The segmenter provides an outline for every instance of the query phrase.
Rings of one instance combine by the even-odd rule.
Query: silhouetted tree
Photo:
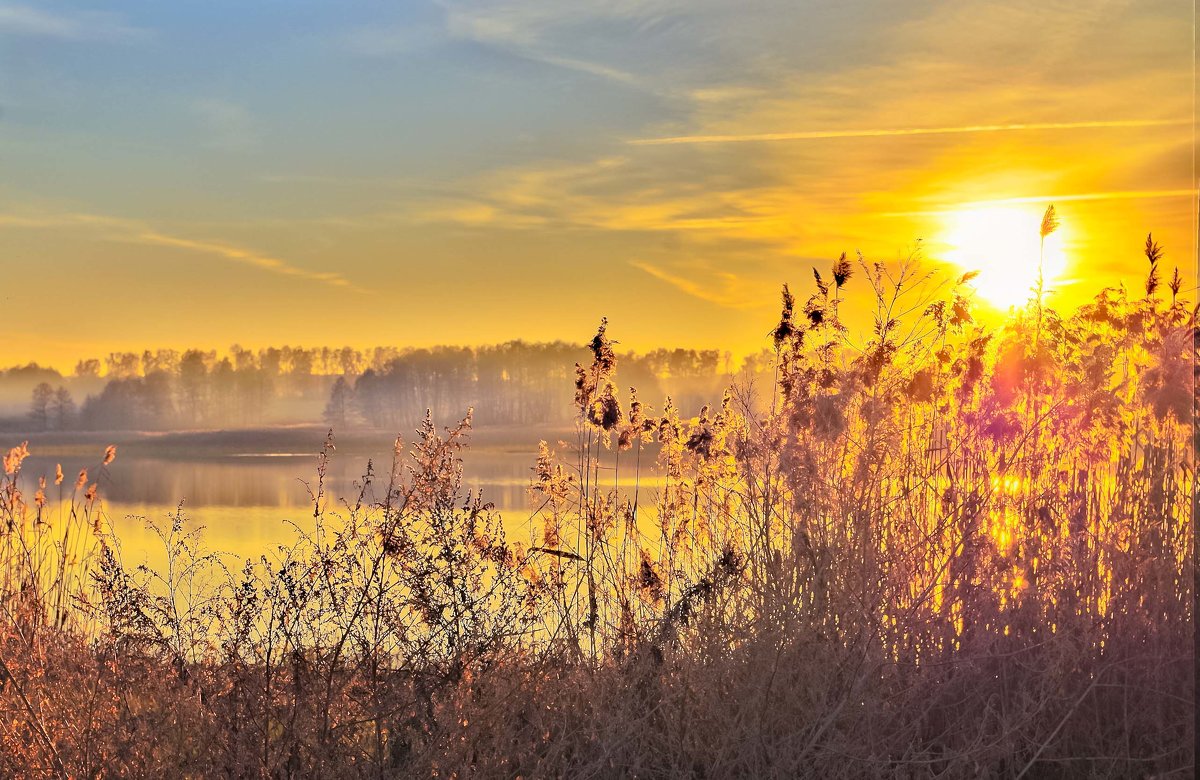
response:
[[[344,377],[338,377],[331,389],[329,400],[325,408],[323,416],[324,421],[335,429],[341,429],[346,427],[347,419],[351,398],[351,388]]]
[[[100,374],[101,364],[100,360],[95,358],[91,358],[81,360],[77,362],[73,372],[76,377],[87,378],[98,378]]]
[[[119,353],[110,353],[106,359],[107,374],[111,377],[120,378],[132,378],[140,375],[142,370],[141,356],[133,352],[121,352]]]
[[[404,429],[419,422],[428,408],[441,419],[466,407],[474,407],[479,424],[556,425],[571,422],[570,366],[583,356],[580,344],[511,342],[473,348],[445,346],[417,349],[379,347],[365,352],[348,347],[269,347],[255,351],[233,344],[223,357],[212,351],[151,350],[110,354],[106,360],[109,382],[127,383],[98,394],[96,384],[81,385],[97,399],[81,410],[82,424],[94,428],[160,429],[172,426],[231,426],[266,423],[273,419],[316,421],[325,413],[334,413],[341,427],[364,423],[370,427]],[[672,395],[681,414],[692,416],[719,388],[729,372],[729,356],[713,350],[661,349],[642,355],[622,355],[620,385],[635,386],[647,394]],[[0,372],[0,378],[19,377],[21,399],[40,380],[56,386],[62,377],[52,370],[32,365]],[[76,378],[99,382],[100,362],[92,359],[76,366]]]
[[[52,399],[49,403],[48,413],[49,419],[57,430],[66,430],[73,424],[76,411],[76,406],[70,392],[62,385],[55,389]]]
[[[30,415],[31,421],[35,429],[45,431],[49,426],[49,406],[54,394],[54,389],[50,384],[43,382],[35,386],[32,392]]]
[[[188,424],[198,424],[207,416],[208,386],[208,364],[209,355],[199,350],[186,351],[180,361],[179,376],[180,405]]]

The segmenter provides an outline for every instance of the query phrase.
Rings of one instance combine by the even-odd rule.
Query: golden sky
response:
[[[782,281],[807,289],[814,264],[824,269],[842,250],[891,261],[919,247],[929,261],[985,268],[980,291],[992,297],[1010,271],[1028,275],[1040,212],[1054,202],[1063,224],[1052,251],[1062,270],[1051,286],[1064,307],[1107,284],[1139,285],[1146,267],[1140,248],[1150,230],[1191,279],[1195,263],[1192,3],[1179,0],[1069,2],[718,2],[714,0],[531,0],[342,4],[332,2],[179,4],[145,0],[105,10],[70,2],[0,3],[0,302],[8,324],[0,365],[33,360],[68,368],[80,357],[151,347],[458,343],[587,338],[603,314],[624,349],[680,344],[751,352],[766,344]]]

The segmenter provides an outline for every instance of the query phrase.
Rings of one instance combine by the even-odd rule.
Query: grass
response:
[[[179,511],[160,532],[168,562],[162,571],[126,567],[88,480],[54,500],[23,496],[16,484],[25,449],[10,452],[0,496],[5,561],[0,634],[0,773],[9,776],[466,777],[1183,777],[1194,770],[1194,314],[1173,282],[1168,300],[1156,280],[1161,251],[1147,243],[1152,278],[1143,297],[1109,289],[1069,316],[1044,307],[1039,298],[994,331],[974,323],[965,291],[908,262],[895,267],[841,258],[802,305],[786,287],[770,374],[736,384],[695,418],[683,419],[669,400],[656,412],[620,385],[606,322],[589,345],[594,359],[576,370],[577,445],[563,454],[542,445],[531,478],[532,539],[516,543],[490,505],[461,486],[471,419],[441,432],[428,420],[410,447],[397,440],[393,463],[364,475],[357,494],[332,500],[322,482],[334,442],[326,442],[311,489],[314,511],[293,544],[240,563],[209,551]],[[874,332],[861,342],[842,323],[847,287],[873,303]],[[655,492],[636,486],[653,467],[663,480]]]

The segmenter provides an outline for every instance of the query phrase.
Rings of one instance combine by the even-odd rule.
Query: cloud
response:
[[[451,37],[471,41],[522,59],[588,75],[644,90],[650,90],[648,82],[634,73],[613,63],[582,56],[571,44],[579,41],[565,28],[581,27],[606,18],[626,18],[640,7],[635,4],[624,4],[568,7],[554,3],[524,2],[491,3],[480,5],[458,2],[445,2],[446,28]],[[570,54],[561,51],[564,40],[572,50]]]
[[[242,105],[221,99],[208,98],[194,101],[190,107],[192,112],[201,122],[209,137],[207,143],[208,147],[229,151],[245,151],[258,146],[262,135],[259,124],[253,115]]]
[[[521,57],[553,66],[602,78],[630,86],[639,87],[645,86],[639,78],[631,73],[609,66],[572,57],[560,56],[530,48],[524,48],[516,51]]]
[[[926,204],[1013,197],[1042,192],[1095,193],[1177,189],[1182,182],[1145,175],[1145,159],[1189,124],[1179,68],[1182,36],[1160,44],[1151,36],[1125,36],[1112,20],[1158,30],[1171,20],[1168,6],[1140,11],[1117,1],[1102,12],[1023,0],[1002,9],[980,0],[798,10],[779,5],[775,14],[749,14],[720,3],[623,0],[578,5],[536,0],[445,1],[450,33],[499,46],[614,68],[653,88],[675,81],[657,112],[638,116],[642,130],[596,144],[591,158],[507,164],[463,178],[454,192],[409,203],[418,218],[484,229],[563,228],[686,234],[681,240],[720,240],[805,256],[871,231],[879,248],[906,245],[929,226],[869,223],[882,212],[914,211]],[[1114,61],[1098,71],[1086,51],[1111,51]],[[839,150],[802,141],[852,139],[853,147]],[[1130,95],[1143,95],[1141,117],[1131,117]]]
[[[231,245],[210,241],[200,241],[164,234],[149,229],[132,235],[127,239],[139,243],[183,249],[218,256],[231,261],[248,265],[277,274],[325,283],[336,287],[353,288],[352,284],[341,275],[335,272],[316,272],[292,266],[283,260]]]
[[[1165,190],[1136,190],[1028,196],[982,200],[967,201],[935,209],[891,212],[883,212],[879,216],[896,217],[923,216],[934,216],[954,213],[961,210],[997,206],[1031,204],[1045,204],[1071,202],[1184,198],[1195,198],[1198,190],[1190,189],[1167,189]]]
[[[725,308],[740,309],[748,309],[761,308],[762,300],[757,287],[744,285],[738,275],[726,272],[707,274],[708,278],[697,281],[674,274],[643,261],[630,261],[630,265],[642,271],[690,296]],[[691,269],[690,273],[696,273],[696,269]]]
[[[120,42],[145,37],[149,31],[128,25],[115,15],[102,12],[80,12],[70,13],[49,11],[43,8],[11,3],[0,3],[0,34],[78,41],[99,41]]]
[[[693,242],[710,242],[732,237],[740,241],[776,243],[792,234],[796,218],[780,206],[787,193],[770,189],[770,185],[751,171],[743,181],[719,173],[720,185],[707,179],[713,172],[701,165],[695,167],[696,182],[679,177],[682,167],[677,160],[637,161],[627,157],[613,156],[580,163],[548,163],[498,169],[457,182],[457,186],[410,205],[411,218],[419,223],[446,223],[474,229],[533,230],[572,230],[671,235]]]
[[[99,231],[106,240],[177,249],[210,256],[234,263],[250,266],[269,273],[315,282],[343,289],[366,292],[337,272],[314,271],[293,265],[285,260],[224,242],[193,239],[163,232],[139,221],[86,213],[30,214],[0,213],[0,227],[25,229],[87,228]]]
[[[823,130],[795,132],[676,136],[635,139],[628,141],[629,145],[640,146],[791,141],[822,139],[844,139],[1001,132],[1131,128],[1191,125],[1191,119],[1131,119],[1064,122],[1049,122],[1014,124],[986,124],[945,127],[868,129],[860,130]]]

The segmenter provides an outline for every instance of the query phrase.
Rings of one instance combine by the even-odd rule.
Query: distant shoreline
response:
[[[249,456],[278,452],[298,453],[311,451],[314,455],[318,453],[329,430],[328,425],[294,424],[245,428],[157,432],[121,430],[101,431],[0,431],[0,442],[10,447],[27,440],[38,456],[73,456],[112,444],[118,445],[119,456],[183,457],[206,454]],[[507,424],[503,425],[477,425],[471,432],[470,442],[473,449],[498,449],[535,455],[539,441],[546,441],[553,446],[560,440],[572,441],[575,434],[574,427],[559,425],[533,426]],[[374,453],[391,448],[398,433],[407,445],[416,438],[415,430],[352,429],[342,433],[334,432],[334,441],[338,451]],[[436,421],[439,429],[451,424],[454,420]]]

